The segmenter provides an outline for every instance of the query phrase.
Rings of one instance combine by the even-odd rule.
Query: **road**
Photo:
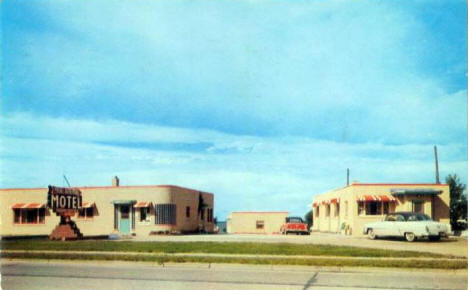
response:
[[[321,244],[326,244],[344,246],[349,246],[404,251],[417,251],[468,257],[468,238],[452,237],[435,242],[422,239],[409,244],[403,239],[385,239],[371,240],[364,236],[347,236],[339,234],[315,232],[308,236],[284,235],[237,234],[203,235],[159,236],[138,236],[131,239],[134,241],[173,241],[177,242],[196,241],[235,242],[250,242],[273,243]]]
[[[52,262],[12,260],[14,261],[2,261],[1,278],[2,289],[131,289],[286,289],[357,289],[465,289],[468,282],[467,270],[460,272],[385,270],[351,268],[346,270],[327,268],[284,266],[267,266],[204,264],[172,264],[163,266],[146,263],[106,262]]]

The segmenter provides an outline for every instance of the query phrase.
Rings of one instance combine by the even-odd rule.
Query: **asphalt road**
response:
[[[333,289],[465,289],[468,284],[468,278],[467,271],[456,272],[424,271],[409,271],[362,269],[329,269],[311,267],[273,266],[229,265],[186,264],[156,265],[145,263],[103,262],[98,264],[89,262],[56,262],[14,261],[2,261],[1,275],[1,289],[181,289],[310,289],[314,288]]]

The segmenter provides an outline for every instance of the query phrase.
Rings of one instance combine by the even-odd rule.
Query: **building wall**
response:
[[[288,215],[288,212],[234,212],[229,215],[227,222],[227,232],[234,234],[275,234],[280,232],[281,226],[285,223],[285,219]],[[264,225],[263,229],[257,229],[257,221],[263,221]]]
[[[362,184],[356,183],[349,186],[341,188],[316,196],[313,202],[319,204],[319,213],[317,217],[317,209],[314,207],[314,223],[312,229],[313,231],[328,232],[343,232],[347,226],[353,235],[362,235],[362,230],[365,224],[370,222],[379,221],[384,218],[384,214],[376,215],[367,215],[358,213],[358,198],[365,195],[384,195],[391,196],[391,189],[399,188],[412,189],[427,189],[442,190],[442,193],[433,197],[424,195],[418,196],[410,196],[396,197],[396,202],[389,202],[389,212],[402,211],[412,211],[412,201],[424,201],[424,212],[435,220],[449,224],[449,186],[444,184]],[[323,205],[321,201],[328,201],[334,198],[340,198],[340,211],[337,216],[333,215],[333,211],[335,204],[330,204],[330,216],[326,216],[326,211],[327,205]],[[346,212],[346,202],[347,204],[348,212]]]
[[[137,235],[147,235],[151,232],[166,231],[186,232],[195,231],[202,225],[208,233],[214,231],[214,223],[207,221],[207,209],[214,209],[214,196],[210,193],[201,193],[207,206],[204,210],[204,221],[200,222],[197,210],[199,200],[198,195],[200,191],[174,186],[121,186],[117,187],[80,187],[83,202],[95,203],[93,219],[80,219],[76,213],[73,219],[84,236],[93,236],[106,235],[116,232],[114,228],[114,207],[113,200],[135,200],[139,202],[152,202],[149,215],[149,221],[140,221],[140,210],[135,208],[135,228],[131,232]],[[47,187],[39,189],[10,189],[0,190],[0,204],[1,208],[0,221],[0,235],[8,236],[49,235],[61,219],[51,210],[46,209],[45,224],[14,224],[14,212],[11,207],[16,203],[47,203]],[[155,225],[154,204],[176,204],[176,225]],[[186,217],[186,206],[190,206],[190,217]]]

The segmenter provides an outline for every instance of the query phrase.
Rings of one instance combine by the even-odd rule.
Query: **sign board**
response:
[[[54,212],[64,210],[79,210],[82,206],[82,202],[81,191],[76,188],[66,188],[51,186],[49,184],[49,188],[47,200],[47,206],[53,210]]]

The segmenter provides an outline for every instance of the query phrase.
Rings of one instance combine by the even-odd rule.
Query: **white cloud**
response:
[[[2,117],[2,140],[0,144],[2,162],[0,166],[3,177],[0,182],[1,187],[18,187],[45,186],[49,184],[63,184],[62,173],[66,174],[74,185],[108,185],[112,176],[119,175],[123,184],[176,184],[216,193],[217,215],[222,216],[233,210],[288,210],[295,214],[303,214],[313,195],[344,185],[346,168],[351,168],[351,179],[363,182],[430,182],[434,181],[433,148],[429,145],[412,144],[402,145],[387,145],[379,143],[354,144],[293,137],[269,138],[250,136],[239,136],[220,133],[213,130],[195,130],[136,124],[111,120],[103,122],[88,120],[69,120],[61,118],[37,117],[26,113]],[[462,180],[466,183],[466,153],[464,144],[453,143],[439,146],[441,177],[454,172],[462,176]],[[152,146],[137,148],[126,142],[145,142],[153,146],[161,143],[186,144],[202,142],[212,145],[189,150],[179,149],[175,146],[162,149]]]

